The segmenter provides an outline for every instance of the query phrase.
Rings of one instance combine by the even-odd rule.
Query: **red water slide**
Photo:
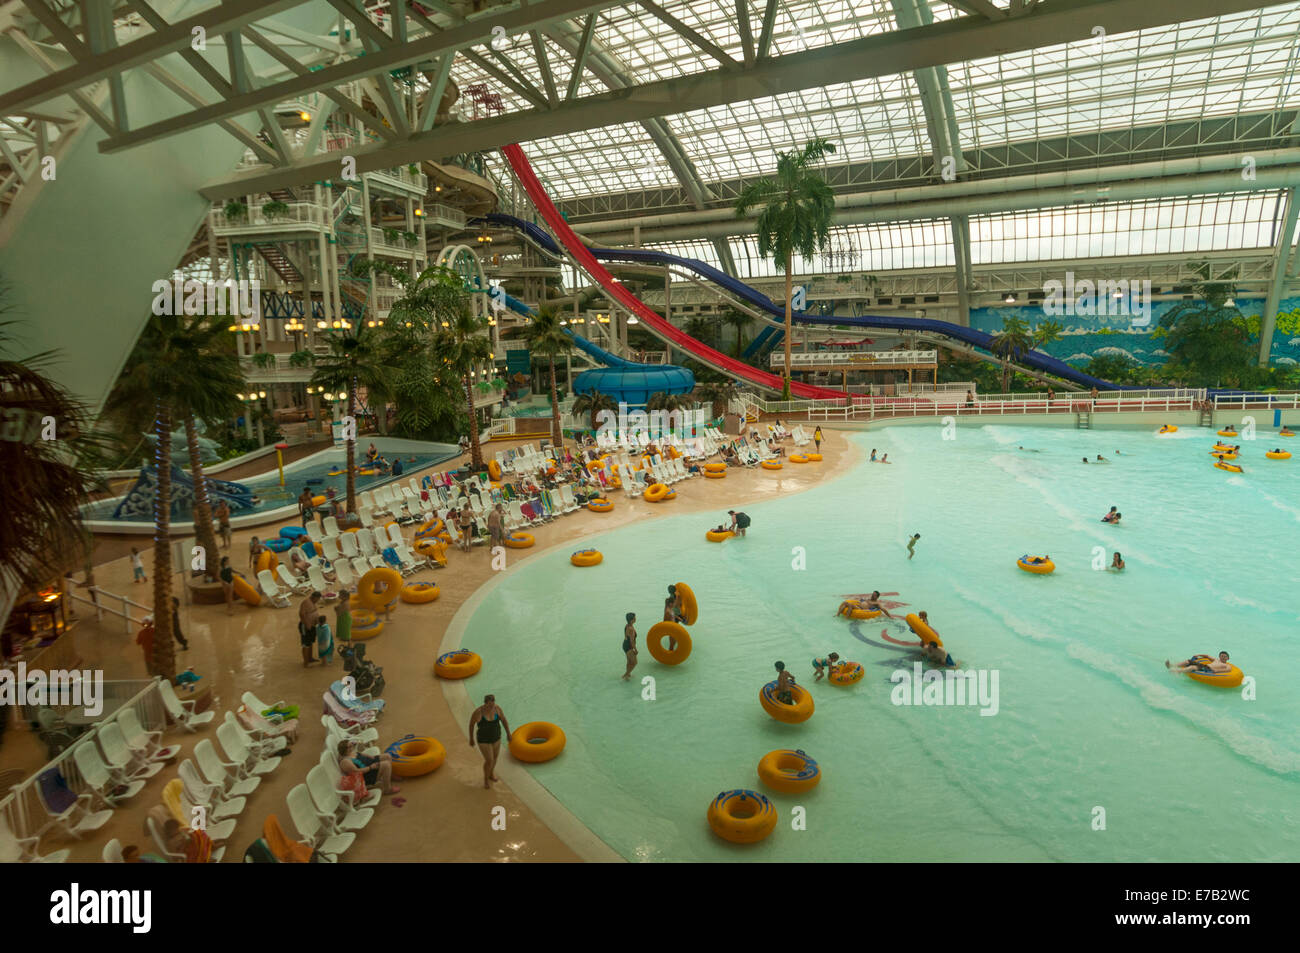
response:
[[[781,392],[784,380],[779,376],[764,372],[707,346],[669,323],[637,298],[615,279],[594,257],[573,231],[551,201],[518,144],[510,144],[501,149],[534,205],[567,251],[610,296],[646,324],[649,329],[678,348],[731,375],[770,390]],[[791,381],[791,391],[794,396],[805,399],[844,399],[843,392]]]

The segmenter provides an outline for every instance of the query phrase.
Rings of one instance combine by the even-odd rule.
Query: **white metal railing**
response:
[[[250,357],[241,357],[240,362],[245,379],[271,382],[282,381],[288,383],[302,382],[315,372],[312,365],[294,365],[289,362],[290,354],[275,354],[275,363],[270,366],[259,365]]]
[[[308,202],[285,203],[287,210],[268,215],[258,206],[250,207],[243,216],[232,218],[226,216],[224,206],[214,205],[210,214],[210,226],[215,234],[228,234],[247,231],[251,229],[268,230],[297,226],[323,227],[330,222],[330,209],[324,205]]]
[[[415,241],[408,244],[404,236],[399,233],[395,239],[389,239],[382,228],[370,227],[369,234],[372,249],[378,249],[393,250],[398,252],[404,257],[414,254],[422,255],[424,251],[419,240],[418,232]]]
[[[828,350],[812,352],[799,352],[791,354],[791,366],[808,366],[832,364],[849,364],[867,366],[879,366],[921,364],[937,364],[938,352],[934,350],[858,351],[838,351]],[[770,357],[770,366],[784,365],[784,356],[780,353],[773,353]]]
[[[370,171],[362,174],[373,180],[378,179],[396,183],[408,189],[417,190],[421,193],[427,191],[427,177],[421,172],[411,172],[408,168],[400,167]]]
[[[77,591],[68,591],[67,596],[71,599],[89,606],[95,610],[97,619],[101,619],[104,612],[123,618],[125,631],[130,635],[133,631],[132,626],[141,622],[144,617],[153,614],[153,607],[136,602],[124,596],[104,590],[98,587],[85,587],[85,591],[98,598],[88,598]],[[133,607],[144,611],[138,616],[133,616],[130,610]],[[120,604],[120,609],[114,608],[114,604]]]
[[[31,776],[13,787],[0,804],[0,815],[17,838],[39,837],[54,826],[55,822],[44,808],[39,791],[40,777],[50,770],[58,770],[72,794],[92,793],[92,789],[80,773],[73,757],[73,750],[79,744],[92,744],[99,728],[98,723]],[[128,708],[133,709],[145,731],[164,731],[167,721],[157,681],[103,681],[104,718],[114,718]]]
[[[463,211],[440,203],[424,204],[424,218],[428,223],[447,224],[457,227],[464,227],[467,223],[467,216]]]
[[[1214,395],[1214,410],[1257,408],[1263,406],[1268,409],[1300,409],[1300,393],[1295,392],[1257,393]]]

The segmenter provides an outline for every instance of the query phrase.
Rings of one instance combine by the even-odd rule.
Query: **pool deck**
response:
[[[488,547],[476,546],[469,554],[450,548],[448,569],[422,571],[410,579],[437,581],[442,597],[425,605],[399,604],[382,634],[366,643],[368,658],[385,669],[387,707],[379,722],[381,747],[409,733],[438,737],[447,748],[447,762],[432,775],[400,782],[406,803],[398,809],[385,800],[343,858],[346,862],[509,861],[569,862],[584,859],[614,859],[614,855],[528,775],[528,769],[512,763],[503,742],[498,782],[490,792],[483,789],[481,757],[467,742],[466,726],[448,703],[447,690],[456,698],[458,711],[494,688],[483,673],[463,683],[436,685],[431,666],[455,616],[492,577]],[[284,798],[318,761],[325,733],[320,721],[321,694],[343,673],[337,654],[333,665],[302,667],[296,628],[297,596],[289,609],[252,608],[239,601],[229,616],[224,606],[181,606],[181,623],[191,650],[178,653],[178,668],[193,667],[214,690],[213,711],[233,710],[248,689],[270,704],[282,699],[302,707],[299,739],[293,751],[250,797],[223,859],[237,863],[269,814],[277,814],[286,830],[294,833]],[[690,543],[704,546],[703,530],[723,519],[727,510],[808,490],[852,465],[857,454],[844,434],[824,425],[823,463],[785,466],[783,470],[732,469],[725,480],[690,479],[676,483],[677,499],[654,505],[616,491],[614,511],[600,515],[583,509],[532,530],[538,545],[522,557],[635,522],[688,512],[706,513]],[[86,667],[103,669],[105,679],[147,677],[141,652],[116,616],[97,622],[76,602],[82,617],[74,633]],[[160,801],[162,786],[177,773],[170,765],[91,839],[61,843],[55,834],[43,839],[42,851],[71,847],[73,861],[94,861],[110,837],[152,851],[143,827],[144,813]],[[104,589],[147,604],[152,600],[151,548],[143,550],[150,585],[133,585],[128,560],[120,557],[96,566],[96,582]],[[45,761],[39,746],[25,729],[16,726],[6,739],[5,766],[35,770]],[[248,539],[267,530],[256,527],[234,532],[232,564],[245,570]],[[183,745],[182,759],[198,740],[215,735],[215,722],[193,734],[169,730],[166,742]],[[529,719],[502,698],[503,709],[514,726]],[[485,458],[497,450],[529,441],[495,441],[484,446]],[[493,812],[504,807],[507,830],[493,830]],[[448,470],[468,460],[460,456],[434,468]],[[611,658],[612,671],[620,668],[623,660]]]

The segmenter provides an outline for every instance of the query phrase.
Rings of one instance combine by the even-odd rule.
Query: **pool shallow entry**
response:
[[[1102,432],[971,425],[946,442],[936,425],[886,428],[853,438],[864,461],[830,483],[772,502],[744,505],[753,522],[747,537],[718,546],[701,537],[723,513],[680,514],[641,522],[585,541],[605,554],[599,577],[570,566],[571,546],[543,553],[501,577],[455,637],[493,666],[493,691],[513,723],[541,719],[564,727],[567,749],[532,775],[607,844],[629,860],[850,861],[877,860],[1232,861],[1300,857],[1300,828],[1275,822],[1300,797],[1300,697],[1285,688],[1300,678],[1300,659],[1284,651],[1299,618],[1289,592],[1300,582],[1300,565],[1286,559],[1300,530],[1300,497],[1292,468],[1260,462],[1232,476],[1204,465],[1209,442],[1155,437],[1154,429]],[[689,661],[663,666],[645,652],[648,628],[661,618],[666,586],[687,579],[700,604]],[[703,814],[718,793],[752,790],[767,798],[777,819],[768,836],[739,846],[714,835]],[[789,793],[763,787],[755,766],[773,750],[809,752],[824,775],[815,788]],[[816,707],[806,722],[777,722],[758,701],[781,660]],[[1207,685],[1166,671],[1164,661],[1227,650],[1247,678],[1237,689]],[[814,680],[812,661],[833,651],[865,672],[851,687]],[[929,630],[959,666],[955,671],[922,659],[908,617],[925,611]],[[620,644],[626,612],[637,612],[639,663],[627,683]],[[1232,539],[1250,539],[1256,559],[1232,547],[1206,514],[1232,513]],[[880,617],[854,619],[836,612],[879,591]],[[1018,570],[1021,554],[1051,556],[1050,577]],[[865,463],[872,447],[889,454],[892,467]],[[1124,514],[1118,526],[1099,521],[1112,505]],[[796,806],[807,814],[806,830],[791,827]],[[952,703],[954,689],[969,685],[971,697]],[[1107,570],[1118,550],[1127,569]],[[909,561],[907,540],[922,536]],[[1107,830],[1092,829],[1099,808]]]

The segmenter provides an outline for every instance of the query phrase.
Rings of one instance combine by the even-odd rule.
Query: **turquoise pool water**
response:
[[[596,569],[573,569],[566,551],[546,554],[504,576],[469,620],[464,642],[485,657],[484,673],[468,686],[473,698],[492,690],[513,724],[546,719],[564,727],[569,743],[561,758],[528,770],[583,822],[627,860],[823,860],[1292,861],[1300,859],[1300,653],[1295,639],[1300,613],[1300,461],[1264,461],[1266,436],[1246,449],[1242,476],[1213,469],[1205,430],[1156,439],[1152,433],[965,426],[948,442],[936,426],[888,428],[852,438],[862,449],[888,451],[892,465],[862,463],[829,484],[779,501],[746,507],[754,522],[748,539],[706,544],[702,532],[722,515],[700,514],[651,521],[590,539],[606,556]],[[903,623],[848,622],[833,615],[842,597],[875,589],[894,594],[901,613],[925,608],[950,651],[968,668],[998,672],[998,713],[984,717],[978,707],[903,707],[891,703],[890,671],[910,667],[913,656],[888,640],[908,638]],[[800,747],[821,763],[824,781],[809,795],[770,795],[783,816],[771,838],[755,846],[728,845],[709,832],[704,813],[718,791],[739,787],[762,790],[755,768],[765,752]],[[666,585],[679,579],[690,582],[702,603],[691,659],[674,669],[655,663],[644,649],[644,632],[660,618]],[[801,726],[780,724],[763,713],[756,696],[781,658],[815,697],[816,714]],[[1253,678],[1257,700],[1167,673],[1162,661],[1223,649]],[[621,630],[625,611],[637,611],[643,649],[636,676],[654,675],[656,700],[622,680]],[[811,658],[833,650],[866,666],[865,680],[848,689],[812,682]],[[1029,576],[1013,564],[1025,552],[1051,554],[1059,569],[1051,576]],[[1093,569],[1094,551],[1122,551],[1128,567],[1122,575]],[[1112,504],[1125,514],[1117,528],[1097,522]],[[807,830],[791,829],[795,805],[807,810]],[[904,548],[911,532],[923,534],[912,561]],[[1082,466],[1079,458],[1100,453],[1115,462]],[[806,570],[792,569],[795,546],[806,551]]]
[[[334,486],[342,496],[346,491],[346,475],[329,476],[330,472],[344,468],[346,456],[344,449],[336,448],[327,457],[309,462],[285,465],[285,485],[280,487],[274,456],[268,458],[268,472],[256,476],[233,481],[250,488],[260,501],[252,507],[235,512],[235,516],[245,516],[295,505],[297,497],[310,480],[320,481],[310,484],[316,493],[324,494],[326,487]],[[460,453],[456,446],[444,444],[425,444],[429,449],[419,452],[402,451],[380,448],[381,452],[391,464],[399,455],[403,463],[403,474],[395,478],[390,474],[357,475],[355,485],[358,493],[398,479],[404,482],[417,472],[454,458]],[[85,509],[88,518],[96,520],[116,520],[114,514],[120,502],[120,497],[96,502]],[[356,459],[361,467],[367,443],[362,443],[357,446]],[[181,516],[189,515],[189,505],[187,501],[177,506]],[[221,480],[221,473],[212,478]]]

